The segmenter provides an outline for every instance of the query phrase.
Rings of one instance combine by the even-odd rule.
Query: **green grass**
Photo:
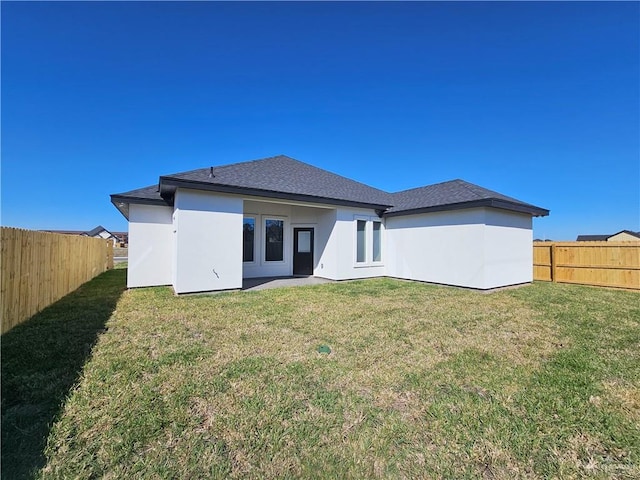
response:
[[[125,289],[126,270],[119,269],[106,272],[42,311],[23,324],[17,326],[2,336],[1,380],[2,444],[2,479],[28,478],[45,464],[44,450],[51,425],[58,415],[71,391],[75,386],[99,336],[103,332],[120,296]]]
[[[98,316],[97,341],[75,361],[63,395],[54,396],[38,448],[46,463],[30,463],[37,478],[521,478],[640,478],[640,295],[630,292],[543,283],[491,294],[384,279],[285,289],[178,297],[165,288],[128,290]],[[5,455],[6,447],[18,449],[14,430],[5,435],[5,412],[14,421],[39,399],[5,404],[5,384],[11,371],[11,385],[28,384],[33,397],[51,381],[47,362],[28,365],[17,350],[10,353],[13,368],[5,367],[7,348],[3,336],[3,470],[20,471],[20,461]],[[65,357],[73,341],[57,343],[56,314],[61,324],[78,299],[24,325],[14,336],[39,338],[47,328],[57,357]],[[117,270],[93,281],[88,287],[116,279]],[[319,345],[330,345],[331,353],[318,353]],[[121,283],[112,296],[120,295]]]

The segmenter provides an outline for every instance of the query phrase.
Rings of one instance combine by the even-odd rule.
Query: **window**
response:
[[[356,225],[355,254],[355,260],[356,266],[382,266],[382,249],[383,233],[382,222],[379,217],[367,216],[354,216],[354,220]]]
[[[269,219],[265,219],[265,261],[284,261],[284,245],[283,241],[284,233],[284,220]]]
[[[374,262],[381,262],[381,222],[373,221],[373,236],[372,247],[373,253],[372,258]]]
[[[356,237],[357,245],[357,253],[356,262],[361,263],[366,262],[366,221],[362,220],[357,220],[357,239]]]
[[[243,262],[254,262],[255,228],[255,219],[251,217],[245,217],[243,223]]]

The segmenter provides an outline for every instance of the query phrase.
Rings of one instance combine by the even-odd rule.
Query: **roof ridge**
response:
[[[283,157],[319,171],[333,175],[357,184],[361,185],[370,189],[376,190],[390,196],[390,193],[385,190],[375,187],[363,182],[347,177],[343,175],[330,170],[325,169],[297,159],[286,155],[282,154],[274,157],[269,157],[266,159],[274,158]]]
[[[459,181],[463,181],[464,183],[464,180],[458,179],[451,179],[453,180],[449,180],[431,184],[420,186],[398,191],[396,192],[388,192],[392,195],[408,192],[413,190],[417,190],[432,187],[449,183],[453,183]]]
[[[251,160],[243,161],[224,165],[220,165],[217,167],[223,167],[236,165],[246,163],[255,163],[278,158],[282,157],[299,162],[300,163],[305,163],[301,161],[287,155],[283,154],[277,154],[279,155],[275,155],[267,157],[259,158]],[[216,169],[215,165],[213,168]]]
[[[222,168],[233,167],[240,165],[256,163],[270,160],[281,159],[285,159],[326,174],[332,175],[362,186],[382,193],[386,195],[391,195],[389,192],[360,181],[350,178],[340,174],[297,159],[284,154],[281,154],[273,156],[222,165],[201,168],[184,172],[177,173],[169,175],[164,175],[164,177],[170,177],[183,176],[192,173],[206,171],[212,168],[215,175],[217,167],[218,169]]]
[[[480,198],[494,198],[498,200],[504,201],[515,202],[523,204],[532,205],[526,202],[524,202],[514,197],[500,193],[494,190],[471,183],[464,180],[460,180],[461,186],[465,187],[469,191],[476,195]],[[475,188],[479,188],[486,192],[487,192],[494,196],[489,197],[485,197],[475,191]]]
[[[455,181],[468,191],[470,192],[479,199],[483,199],[483,196],[478,193],[477,192],[474,188],[470,188],[472,184],[461,179],[456,179]],[[484,189],[493,193],[498,193],[491,190],[486,189]],[[485,187],[480,187],[483,188]]]
[[[640,238],[640,232],[636,232],[631,230],[625,229],[624,229],[620,231],[609,235],[609,236],[613,236],[617,235],[621,233],[626,233],[636,237]]]
[[[211,165],[207,167],[201,167],[193,169],[186,171],[177,172],[163,175],[160,177],[171,177],[179,175],[184,175],[201,171],[213,168],[213,169],[234,166],[236,165],[253,163],[276,158],[281,157],[285,157],[303,163],[298,160],[283,154],[272,156],[254,159],[252,160],[247,160],[230,163],[226,163],[221,165]]]

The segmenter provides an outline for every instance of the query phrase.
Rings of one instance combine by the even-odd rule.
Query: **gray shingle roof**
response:
[[[456,180],[403,191],[392,194],[282,155],[257,160],[194,170],[160,177],[160,186],[155,185],[111,196],[112,202],[128,218],[128,203],[142,203],[172,205],[174,189],[181,187],[257,196],[262,196],[322,203],[362,206],[383,210],[390,216],[441,210],[482,206],[499,208],[536,215],[548,215],[549,211],[461,180]]]
[[[111,195],[111,201],[122,214],[129,220],[129,204],[132,203],[141,204],[162,205],[166,206],[170,205],[160,194],[158,184],[125,192]]]
[[[605,241],[612,235],[578,235],[576,239],[576,241]]]
[[[195,170],[161,177],[161,182],[172,181],[203,184],[215,189],[220,186],[235,187],[241,190],[253,190],[311,197],[388,207],[392,205],[391,196],[386,192],[285,156],[281,155],[252,161]]]
[[[136,199],[156,201],[164,202],[164,199],[160,195],[159,188],[157,184],[117,194],[114,194],[110,197],[121,197],[124,199]]]
[[[481,206],[509,206],[518,207],[523,211],[538,215],[545,215],[549,212],[516,199],[462,180],[457,179],[450,181],[403,191],[392,194],[394,206],[387,213],[391,215],[406,214],[413,211],[443,210],[437,207],[450,207],[454,205],[466,208],[476,205]]]

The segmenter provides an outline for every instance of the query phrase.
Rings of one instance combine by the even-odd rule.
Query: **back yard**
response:
[[[490,294],[386,279],[327,284],[318,286],[176,298],[167,287],[124,291],[124,269],[107,272],[2,338],[2,468],[4,477],[89,478],[376,478],[544,478],[549,477],[640,478],[640,297],[638,293],[545,283]],[[330,353],[318,353],[321,344],[330,347]]]

